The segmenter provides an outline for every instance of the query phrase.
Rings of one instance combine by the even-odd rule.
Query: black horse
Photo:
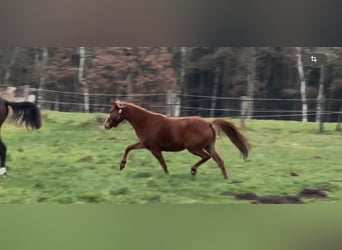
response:
[[[0,128],[6,119],[9,113],[9,106],[12,110],[12,114],[10,120],[13,124],[24,125],[28,129],[39,129],[41,126],[41,116],[40,112],[38,108],[34,103],[28,102],[10,102],[0,97]],[[6,146],[2,141],[0,136],[0,168],[3,169],[0,174],[5,174],[6,172],[5,161],[6,163]]]

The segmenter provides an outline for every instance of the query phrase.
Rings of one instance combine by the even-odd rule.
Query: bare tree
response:
[[[249,120],[252,117],[254,108],[254,101],[253,101],[255,92],[255,88],[256,68],[256,51],[255,47],[250,47],[252,48],[248,48],[249,55],[248,56],[249,58],[247,78],[247,89],[248,103],[247,116]]]
[[[39,77],[38,91],[37,98],[38,105],[41,107],[42,106],[43,96],[42,97],[43,94],[41,90],[44,89],[46,81],[46,77],[47,73],[46,71],[48,59],[48,49],[47,47],[43,47],[42,50],[38,49],[36,49],[34,57],[35,59],[36,70],[37,70]]]
[[[79,75],[78,73],[79,83],[82,85],[84,94],[84,110],[85,112],[89,112],[89,89],[86,81],[84,75],[85,70],[85,66],[86,52],[85,47],[79,47],[80,60],[79,65]]]
[[[302,122],[307,122],[308,120],[307,115],[308,105],[307,107],[306,88],[306,83],[305,78],[304,69],[302,61],[302,48],[300,47],[296,47],[297,53],[297,66],[299,75],[300,83],[300,89],[302,104]]]
[[[321,121],[322,111],[323,97],[324,83],[325,71],[324,66],[323,64],[320,68],[320,78],[318,94],[317,99],[316,118],[316,122],[320,123]]]
[[[186,69],[187,65],[187,62],[189,50],[187,47],[180,47],[180,58],[181,56],[180,63],[180,71],[179,80],[181,88],[184,88],[185,83],[185,79],[187,71]]]
[[[7,68],[4,78],[3,83],[4,85],[8,85],[9,80],[11,76],[11,71],[13,66],[14,66],[16,59],[19,48],[18,47],[14,47],[16,48],[13,48],[10,59],[10,61]]]
[[[221,71],[220,66],[216,66],[215,68],[213,86],[212,96],[211,100],[210,117],[214,117],[216,104],[217,102],[217,94],[220,82],[220,75]]]

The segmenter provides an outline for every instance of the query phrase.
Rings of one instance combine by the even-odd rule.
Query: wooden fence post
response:
[[[339,110],[338,116],[336,128],[336,131],[341,131],[341,126],[340,126],[342,119],[342,104],[340,107],[340,112]]]
[[[178,117],[180,116],[181,100],[181,99],[175,92],[173,95],[173,116]]]
[[[170,90],[168,90],[167,93],[167,98],[166,103],[167,101],[166,114],[168,116],[172,116],[179,117],[180,115],[181,102],[181,98],[175,93],[174,93]]]
[[[320,100],[318,101],[320,101],[319,120],[319,132],[322,133],[323,133],[324,129],[324,114],[323,116],[324,112],[324,96],[322,96]]]
[[[29,97],[30,91],[30,86],[28,85],[24,85],[23,88],[23,96],[25,101],[27,101]]]
[[[54,98],[55,102],[53,106],[54,106],[54,110],[57,111],[59,111],[59,94],[57,93],[56,92],[55,99]]]
[[[240,126],[243,128],[245,128],[245,122],[248,106],[248,102],[249,98],[246,96],[242,96],[240,97],[241,101],[241,105],[240,118]]]
[[[167,116],[171,116],[172,114],[172,91],[170,90],[167,91],[166,103],[167,107],[166,108],[166,114]]]
[[[37,105],[40,109],[44,109],[43,102],[43,95],[42,97],[43,93],[41,92],[43,92],[40,86],[39,86],[37,90]]]

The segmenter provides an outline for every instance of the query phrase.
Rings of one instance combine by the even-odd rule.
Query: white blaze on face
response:
[[[110,128],[110,115],[108,115],[104,122],[105,129],[106,128]]]

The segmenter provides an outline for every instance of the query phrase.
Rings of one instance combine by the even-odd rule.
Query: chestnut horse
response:
[[[112,104],[109,114],[104,123],[105,129],[110,129],[119,125],[123,120],[127,120],[135,130],[136,134],[139,139],[137,143],[127,146],[120,165],[120,171],[124,168],[126,164],[128,154],[131,150],[147,148],[158,160],[166,173],[168,173],[167,165],[162,155],[162,151],[181,151],[186,149],[193,154],[202,158],[191,167],[191,174],[195,177],[198,167],[210,159],[212,157],[220,168],[225,179],[228,178],[223,161],[215,149],[216,133],[214,127],[220,131],[223,131],[232,142],[240,151],[245,160],[248,156],[250,145],[245,137],[241,134],[236,126],[232,123],[223,119],[215,119],[210,122],[200,117],[193,117],[171,118],[161,114],[152,112],[134,104],[115,100]]]
[[[24,125],[28,129],[39,129],[41,126],[41,117],[40,112],[36,105],[30,102],[10,102],[5,100],[0,97],[0,128],[6,119],[9,113],[9,106],[12,110],[12,116],[10,121],[16,124],[20,125]],[[2,175],[6,174],[6,169],[5,165],[6,159],[6,147],[0,137],[0,174]]]

